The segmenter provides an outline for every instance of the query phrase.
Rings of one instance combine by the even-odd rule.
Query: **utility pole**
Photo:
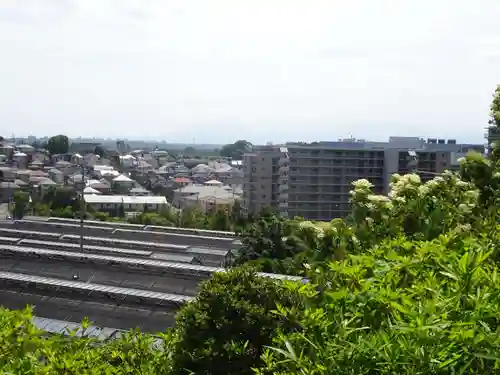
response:
[[[82,182],[81,185],[81,190],[80,195],[81,193],[80,208],[80,252],[83,253],[84,241],[84,218],[86,209],[85,204],[84,196],[85,182],[85,167],[83,162],[82,160],[81,169]]]

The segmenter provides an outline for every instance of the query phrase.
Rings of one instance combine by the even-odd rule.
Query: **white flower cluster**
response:
[[[460,179],[457,174],[448,171],[423,184],[421,178],[415,174],[400,175],[396,174],[392,176],[388,196],[376,195],[372,193],[372,189],[373,185],[365,179],[360,180],[353,182],[354,189],[350,192],[351,200],[355,209],[357,208],[373,212],[377,210],[387,214],[396,206],[404,210],[407,202],[414,200],[424,200],[435,204],[440,201],[447,202],[452,202],[463,213],[469,213],[476,205],[480,194],[472,184]]]
[[[324,228],[319,225],[314,223],[310,221],[303,221],[299,223],[299,228],[302,230],[309,230],[313,232],[316,236],[318,238],[323,238],[324,236]]]

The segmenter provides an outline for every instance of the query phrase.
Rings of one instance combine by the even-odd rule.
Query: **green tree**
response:
[[[118,207],[117,217],[121,218],[125,218],[126,216],[125,209],[123,203]]]
[[[107,212],[98,212],[100,211],[92,213],[93,218],[100,221],[109,221],[107,220],[111,218]]]
[[[209,227],[213,230],[226,231],[230,230],[231,226],[230,218],[228,214],[225,210],[219,209],[214,212],[214,214],[209,217]]]
[[[278,318],[274,311],[280,305],[288,307],[295,306],[300,309],[301,305],[296,297],[296,291],[284,288],[278,281],[256,277],[250,269],[235,269],[229,272],[216,274],[211,280],[204,283],[198,296],[194,302],[184,307],[177,317],[174,334],[176,341],[172,355],[173,375],[190,373],[199,374],[253,374],[252,368],[261,364],[261,354],[265,346],[271,343],[274,330],[280,326],[285,332],[295,327],[293,319],[285,321]]]
[[[64,154],[68,152],[69,150],[69,140],[67,136],[63,135],[57,135],[50,138],[49,139],[47,143],[47,149],[51,155],[58,154]]]
[[[191,146],[187,147],[183,150],[183,154],[188,156],[192,156],[196,155],[197,151],[194,147],[189,147]]]
[[[198,209],[193,207],[193,208],[189,207],[181,210],[179,214],[179,219],[178,227],[195,228],[206,228],[205,224],[206,222],[206,215]]]
[[[228,144],[224,146],[220,149],[220,156],[231,158],[234,160],[242,160],[243,154],[251,151],[253,146],[250,142],[243,140],[239,140],[232,144]]]
[[[491,132],[494,134],[500,135],[500,85],[497,87],[493,96],[493,100],[490,109],[490,116],[489,125],[491,128]],[[495,163],[500,162],[500,142],[496,141],[492,146],[492,153],[489,158]]]
[[[34,205],[34,212],[36,215],[48,217],[49,216],[51,216],[51,210],[49,206],[45,204],[38,202]]]
[[[250,263],[255,265],[265,272],[287,273],[296,271],[292,266],[294,257],[302,252],[307,250],[307,247],[300,237],[295,236],[294,223],[269,212],[266,212],[264,216],[260,216],[257,220],[238,232],[243,244],[234,261],[235,265]]]
[[[49,205],[51,209],[63,209],[69,206],[73,208],[74,211],[79,210],[80,202],[77,191],[71,187],[57,187],[48,191],[43,198],[43,203]]]
[[[16,191],[13,195],[13,203],[14,201],[13,214],[14,218],[19,219],[23,217],[27,212],[28,214],[30,203],[30,197],[29,193],[20,191]]]
[[[467,154],[461,165],[460,173],[462,178],[467,181],[474,183],[479,190],[480,194],[480,201],[482,205],[490,208],[495,205],[495,201],[500,199],[500,142],[496,141],[491,143],[491,152],[488,159],[477,153],[472,152]],[[500,136],[500,86],[497,85],[490,108],[489,133],[495,138]]]
[[[106,149],[101,145],[97,145],[94,150],[94,154],[97,155],[102,158],[106,155]]]

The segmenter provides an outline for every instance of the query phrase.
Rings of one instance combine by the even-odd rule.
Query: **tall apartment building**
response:
[[[349,139],[335,142],[294,143],[278,146],[264,146],[256,147],[253,153],[245,154],[243,162],[245,175],[243,190],[243,203],[248,212],[256,213],[265,207],[271,207],[285,217],[299,216],[314,220],[330,220],[337,217],[342,217],[350,212],[349,195],[353,181],[363,178],[367,179],[373,184],[375,193],[384,193],[388,191],[390,177],[395,173],[403,174],[415,171],[421,174],[422,179],[427,180],[446,170],[458,169],[458,159],[472,149],[482,152],[484,145],[459,145],[453,140],[444,140],[430,139],[426,141],[419,138],[409,137],[391,137],[388,142],[367,142],[363,140]]]
[[[243,170],[244,174],[243,193],[243,207],[250,213],[257,213],[266,207],[272,208],[287,217],[288,192],[288,177],[290,166],[290,158],[286,147],[274,146],[256,146],[253,153],[245,154],[243,158]]]

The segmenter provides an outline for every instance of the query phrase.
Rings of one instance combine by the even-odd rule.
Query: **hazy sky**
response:
[[[70,135],[150,138],[201,143],[223,143],[238,139],[247,139],[255,142],[295,140],[333,140],[351,135],[355,137],[382,140],[391,135],[456,137],[460,141],[482,142],[492,91],[500,81],[500,0],[164,0],[0,0],[0,132],[5,135],[47,135],[62,133]]]

